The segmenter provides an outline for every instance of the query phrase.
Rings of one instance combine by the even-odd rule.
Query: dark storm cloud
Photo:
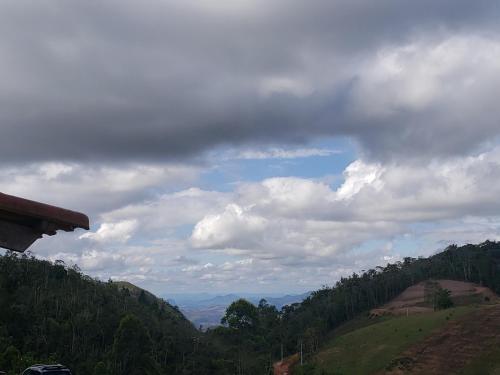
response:
[[[387,115],[371,117],[365,106],[378,86],[383,96],[387,87],[379,82],[367,88],[364,72],[380,50],[410,43],[415,39],[433,42],[456,35],[479,35],[495,40],[499,9],[496,1],[283,1],[104,1],[15,1],[0,3],[0,159],[20,161],[66,159],[83,160],[184,158],[221,144],[303,142],[322,135],[350,135],[359,140],[365,152],[376,157],[388,157],[392,155],[447,154],[467,150],[496,135],[499,128],[486,116],[497,110],[491,99],[497,97],[495,89],[474,89],[474,97],[438,95],[436,102],[423,107],[395,106]]]

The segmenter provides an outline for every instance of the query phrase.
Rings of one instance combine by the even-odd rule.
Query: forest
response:
[[[118,283],[98,281],[82,274],[76,266],[68,267],[61,262],[52,263],[36,259],[29,255],[7,252],[0,260],[0,369],[16,375],[25,368],[35,363],[62,363],[70,367],[74,374],[169,374],[194,373],[194,354],[201,341],[201,335],[179,311],[163,301],[143,292],[135,295]]]
[[[86,276],[75,266],[69,267],[59,262],[54,263],[8,252],[0,258],[0,369],[14,374],[33,362],[60,362],[69,366],[75,374],[249,374],[271,374],[273,362],[302,349],[306,358],[319,349],[329,333],[341,324],[390,300],[412,284],[431,279],[451,279],[478,283],[500,293],[500,243],[487,241],[477,245],[449,246],[442,252],[427,258],[408,258],[343,278],[333,285],[316,291],[301,303],[286,306],[280,311],[263,300],[256,306],[245,300],[236,301],[228,307],[221,326],[204,332],[195,329],[175,307],[145,292],[134,293],[120,283],[110,281],[104,282]]]

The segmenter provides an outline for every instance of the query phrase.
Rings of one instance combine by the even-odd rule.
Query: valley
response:
[[[173,299],[168,298],[168,294],[164,296],[171,304],[177,306],[184,315],[192,322],[195,327],[200,327],[203,329],[212,328],[220,325],[221,320],[228,306],[233,302],[241,298],[245,299],[256,305],[263,299],[270,305],[274,306],[280,311],[284,306],[302,302],[306,298],[310,295],[310,292],[297,295],[286,295],[260,296],[253,294],[231,294],[216,296],[209,298],[198,298],[188,295]]]

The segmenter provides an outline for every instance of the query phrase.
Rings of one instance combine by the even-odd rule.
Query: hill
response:
[[[9,252],[0,257],[0,304],[2,311],[0,315],[0,370],[18,374],[23,368],[34,363],[60,362],[69,366],[75,374],[121,374],[129,366],[142,366],[145,374],[165,374],[192,373],[194,365],[199,365],[200,355],[205,344],[200,334],[179,311],[164,301],[128,283],[100,282],[82,274],[77,267],[67,267],[61,262],[52,263],[23,255]],[[118,350],[122,344],[128,342],[125,350]],[[127,335],[132,335],[134,340],[126,340]],[[211,368],[206,363],[202,368]]]
[[[475,284],[448,280],[438,280],[431,283],[452,289],[451,297],[460,307],[445,310],[435,311],[424,298],[427,282],[422,282],[408,288],[393,300],[378,309],[372,310],[369,315],[361,316],[340,327],[331,334],[332,338],[320,350],[308,359],[308,363],[304,368],[297,367],[294,373],[303,374],[404,374],[408,373],[429,374],[457,373],[468,365],[475,366],[472,360],[479,360],[482,355],[488,355],[495,346],[500,343],[500,307],[497,296],[489,289]],[[488,365],[492,368],[500,364],[500,356],[497,360],[482,360],[481,366]]]
[[[300,304],[285,308],[282,312],[287,334],[284,340],[285,354],[292,354],[298,351],[297,342],[306,342],[306,351],[313,352],[328,338],[328,333],[362,313],[367,313],[371,310],[382,306],[395,298],[407,288],[426,280],[452,280],[470,282],[491,288],[497,295],[500,291],[500,243],[487,241],[478,245],[450,246],[442,252],[427,258],[412,258],[408,257],[399,262],[368,270],[361,274],[355,274],[340,280],[332,287],[319,290],[314,292]]]
[[[499,353],[500,343],[500,305],[495,305],[477,308],[471,313],[447,323],[443,328],[434,332],[423,340],[413,345],[390,364],[384,373],[389,374],[400,374],[404,373],[436,375],[446,373],[450,374],[459,373],[465,373],[469,374],[476,373],[483,374],[500,373],[500,356],[492,356]]]
[[[324,346],[322,350],[314,355],[303,368],[297,366],[293,373],[296,375],[305,374],[313,375],[318,374],[332,375],[367,374],[481,374],[486,375],[500,370],[500,356],[496,356],[500,342],[499,334],[500,320],[500,305],[478,307],[465,306],[434,312],[388,318],[383,321],[371,324],[342,335],[336,336]]]
[[[155,296],[154,294],[131,283],[126,281],[114,281],[113,283],[119,290],[124,291],[128,291],[129,294],[135,298],[141,303],[147,305],[152,305],[157,304],[161,305],[163,309],[173,316],[176,316],[177,318],[185,320],[185,318],[179,309],[162,299]]]

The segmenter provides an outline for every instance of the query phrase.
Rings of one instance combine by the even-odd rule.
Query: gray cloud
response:
[[[72,163],[60,163],[47,162],[24,165],[11,165],[0,168],[0,184],[2,192],[82,211],[90,215],[92,224],[101,213],[146,200],[157,195],[159,191],[165,191],[174,190],[191,185],[196,181],[200,172],[200,168],[185,165],[169,164],[146,164],[130,163],[115,165],[107,165]]]
[[[488,57],[497,46],[499,8],[495,1],[380,1],[376,3],[357,1],[236,1],[232,2],[110,1],[96,3],[84,1],[16,1],[3,1],[0,7],[0,156],[3,161],[59,160],[174,159],[189,157],[221,144],[304,143],[313,138],[328,135],[348,135],[358,139],[365,153],[378,158],[390,158],[394,155],[425,156],[456,154],[473,148],[498,134],[498,126],[488,119],[499,115],[492,100],[498,96],[498,73]],[[408,90],[407,82],[415,73],[420,60],[432,65],[433,50],[457,36],[471,43],[464,47],[473,56],[483,56],[474,64],[462,48],[458,63],[452,54],[442,56],[442,75],[416,71],[437,85],[437,91],[428,95],[436,101],[415,107],[413,101],[397,102],[398,96],[385,94]],[[415,52],[402,57],[403,77],[387,76],[385,81],[375,80],[381,51],[400,53],[415,45]],[[452,85],[452,91],[464,94],[450,97],[445,89],[459,75],[478,81],[478,86],[470,91]],[[388,100],[378,102],[381,108],[391,110],[382,116],[376,115],[366,103],[378,97],[377,92]]]

